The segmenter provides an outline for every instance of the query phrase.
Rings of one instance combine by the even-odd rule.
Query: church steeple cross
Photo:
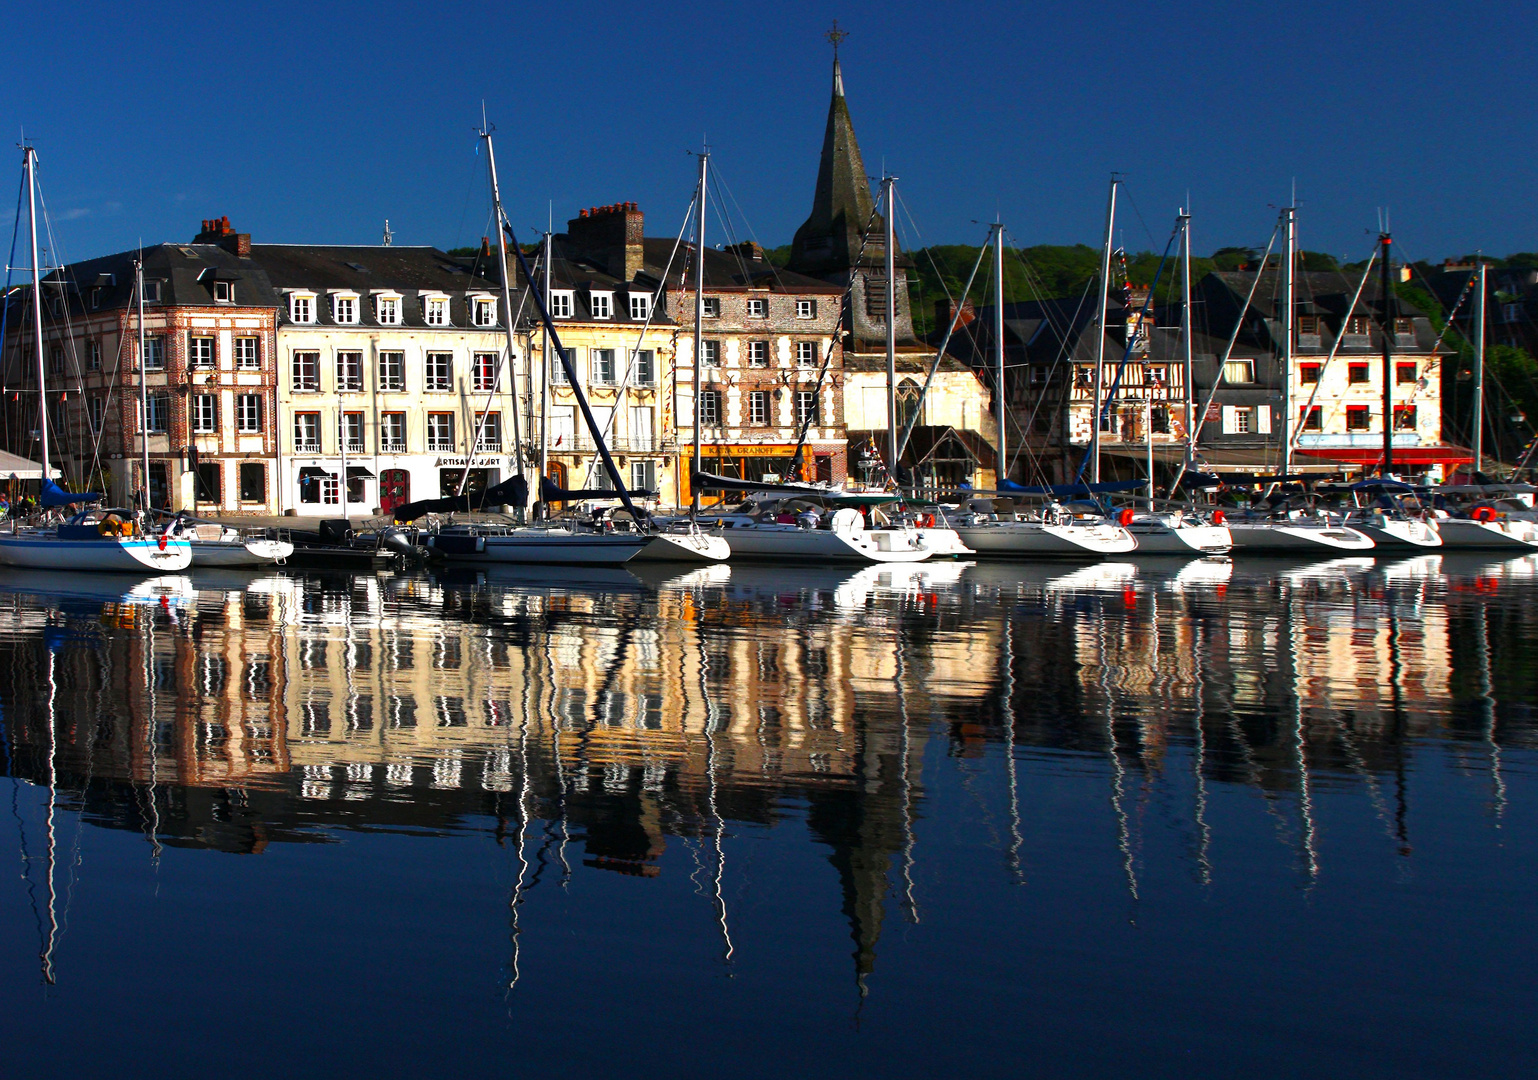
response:
[[[835,60],[837,60],[839,46],[842,41],[849,36],[847,32],[841,30],[838,25],[836,18],[832,25],[832,29],[825,34],[826,38],[832,43],[835,54]]]

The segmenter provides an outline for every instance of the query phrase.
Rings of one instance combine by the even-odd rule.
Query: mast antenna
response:
[[[392,246],[393,242],[393,234],[388,219],[385,219],[382,237],[382,242],[383,246]]]

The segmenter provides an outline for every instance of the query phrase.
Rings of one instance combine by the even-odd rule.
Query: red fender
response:
[[[164,533],[162,533],[158,541],[159,550],[165,551],[167,546],[167,539]]]
[[[1491,522],[1495,520],[1497,516],[1497,512],[1494,507],[1487,505],[1475,506],[1469,515],[1473,520],[1481,522]]]
[[[1122,527],[1127,527],[1132,521],[1134,517],[1134,511],[1130,508],[1123,508],[1117,516],[1116,521]]]
[[[1218,509],[1213,512],[1212,518],[1213,524],[1220,526],[1225,524],[1226,520],[1226,514],[1222,509]]]

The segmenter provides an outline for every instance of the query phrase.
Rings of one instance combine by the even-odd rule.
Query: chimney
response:
[[[483,236],[480,254],[481,258],[489,259],[492,254],[491,248],[488,237]]]
[[[191,242],[195,244],[216,244],[238,257],[249,257],[251,248],[250,234],[235,233],[227,215],[216,219],[205,219],[201,220],[202,230]]]
[[[761,244],[750,241],[744,241],[736,244],[727,246],[724,250],[730,254],[734,254],[746,261],[755,261],[762,262],[764,258],[764,250]]]
[[[635,202],[625,202],[579,211],[578,218],[568,220],[567,243],[572,252],[602,265],[607,273],[626,282],[633,281],[643,268],[644,216]]]

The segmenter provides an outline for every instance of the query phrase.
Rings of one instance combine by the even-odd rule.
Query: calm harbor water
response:
[[[0,880],[0,1015],[9,1074],[403,1074],[700,1076],[1171,1075],[1528,1076],[1538,999],[1533,899],[1538,881],[1538,561],[1431,556],[1395,561],[920,566],[848,571],[766,568],[368,577],[198,574],[152,581],[0,575],[1,848],[14,872]]]

